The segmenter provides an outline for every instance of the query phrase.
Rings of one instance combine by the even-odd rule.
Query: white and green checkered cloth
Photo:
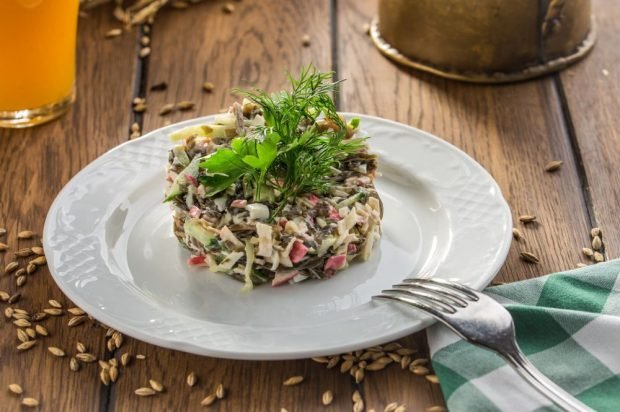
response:
[[[490,288],[486,290],[489,295],[506,306],[514,318],[519,345],[530,361],[543,373],[581,401],[597,411],[620,411],[620,259],[567,272]],[[555,409],[547,399],[529,387],[521,377],[497,355],[463,341],[443,325],[436,325],[427,330],[433,365],[450,411],[543,411]]]

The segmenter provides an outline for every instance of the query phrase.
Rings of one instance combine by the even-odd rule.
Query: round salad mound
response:
[[[309,278],[324,279],[347,267],[353,259],[367,260],[381,232],[382,204],[373,183],[377,168],[376,157],[369,153],[365,138],[358,137],[359,119],[351,119],[347,124],[336,112],[329,93],[338,84],[326,82],[332,75],[307,68],[302,71],[300,78],[291,80],[293,90],[269,96],[260,90],[248,92],[242,104],[236,103],[211,124],[187,127],[171,134],[170,138],[176,143],[169,155],[166,195],[174,214],[174,233],[182,245],[193,253],[188,262],[191,266],[206,266],[210,271],[224,273],[245,283],[244,290],[269,281],[274,286],[303,281]]]

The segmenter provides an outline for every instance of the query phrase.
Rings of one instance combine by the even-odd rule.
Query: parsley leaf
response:
[[[220,149],[207,157],[204,161],[199,164],[200,168],[205,169],[205,173],[199,176],[198,180],[207,187],[207,195],[212,196],[220,192],[225,190],[244,175],[252,170],[242,159],[240,155],[231,149]]]

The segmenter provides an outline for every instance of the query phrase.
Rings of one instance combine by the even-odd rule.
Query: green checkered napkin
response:
[[[620,411],[620,259],[608,262],[538,278],[490,288],[486,290],[489,295],[506,306],[514,318],[519,345],[531,362],[543,373],[577,398],[597,411]],[[432,362],[450,411],[536,411],[555,410],[550,402],[531,388],[498,355],[464,342],[443,325],[435,325],[428,330]]]

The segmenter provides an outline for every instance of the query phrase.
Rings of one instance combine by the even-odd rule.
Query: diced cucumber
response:
[[[168,190],[167,195],[164,202],[170,201],[183,192],[181,185],[185,185],[187,182],[187,177],[185,176],[191,175],[195,177],[198,175],[199,165],[198,164],[204,159],[198,156],[194,157],[187,167],[177,176],[172,184]]]
[[[184,229],[185,233],[197,240],[204,246],[208,248],[208,247],[212,245],[216,235],[206,227],[206,222],[200,219],[193,218],[186,221],[184,225]]]
[[[177,141],[186,139],[193,136],[200,136],[205,137],[209,135],[212,131],[211,127],[207,125],[195,125],[193,126],[189,126],[174,132],[169,135],[169,139],[172,141]]]
[[[176,146],[172,149],[175,156],[181,165],[186,166],[190,163],[190,159],[185,150],[185,147],[181,145],[177,145],[179,146]]]
[[[360,191],[355,194],[343,200],[336,205],[337,209],[339,209],[343,207],[348,207],[354,204],[358,201],[362,199],[366,196],[366,192]]]
[[[336,241],[336,237],[329,236],[322,240],[322,241],[317,253],[318,256],[322,256],[334,245]]]
[[[209,137],[227,139],[235,136],[234,129],[229,126],[225,125],[214,124],[207,126],[212,130],[206,135]]]
[[[216,125],[221,125],[226,127],[235,129],[236,127],[236,123],[237,119],[235,115],[232,113],[224,113],[217,116],[216,115],[215,121]]]

